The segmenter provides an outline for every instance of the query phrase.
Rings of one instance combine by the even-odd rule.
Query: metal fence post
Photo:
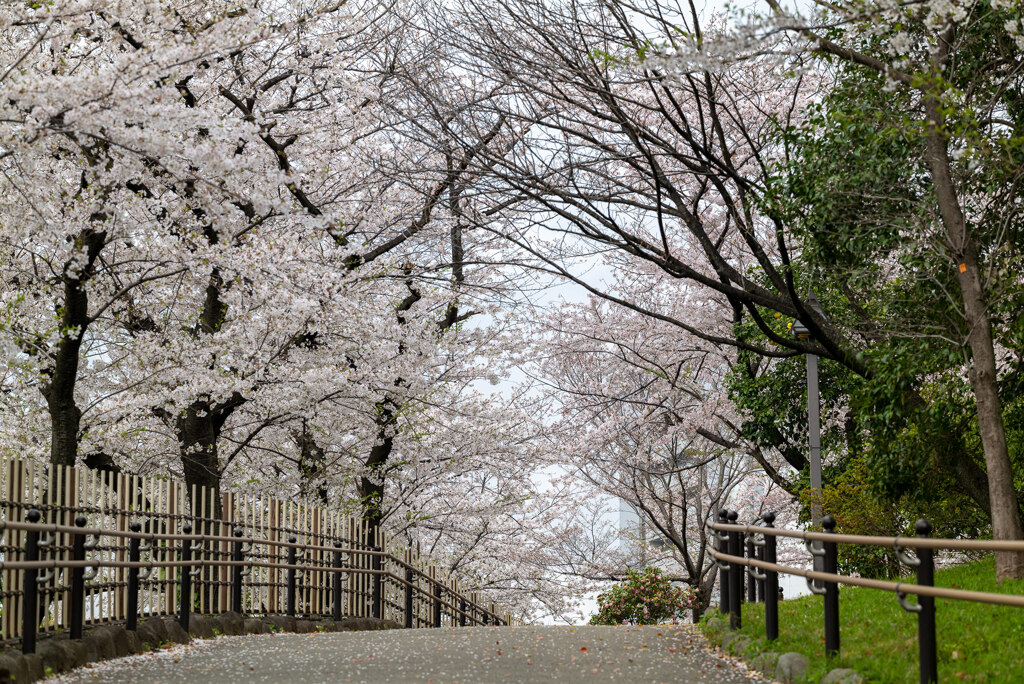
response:
[[[729,587],[730,583],[729,574],[729,563],[719,563],[720,578],[719,583],[720,595],[719,610],[720,614],[725,614],[729,612]],[[714,529],[713,532],[718,542],[718,552],[725,554],[729,554],[728,541],[728,534]],[[724,524],[728,522],[727,518],[728,512],[726,509],[721,509],[718,514],[719,523]]]
[[[136,565],[128,569],[127,590],[127,604],[126,629],[130,631],[136,631],[138,623],[139,581],[140,569]],[[140,561],[141,538],[133,537],[129,540],[129,563],[136,563]],[[141,532],[142,526],[139,522],[134,522],[129,525],[129,530],[136,533]]]
[[[190,611],[192,602],[191,579],[192,542],[190,538],[183,539],[180,553],[182,562],[180,577],[179,623],[187,634],[189,630]],[[191,535],[192,531],[191,525],[185,524],[182,528],[183,535]]]
[[[741,630],[742,620],[743,578],[744,574],[742,566],[737,563],[730,563],[729,579],[730,583],[729,597],[730,617],[730,630]],[[735,531],[729,531],[729,554],[735,557],[743,557],[742,533]],[[729,524],[736,525],[739,514],[735,511],[730,511],[727,517]]]
[[[84,611],[84,583],[85,567],[73,567],[71,571],[70,624],[70,639],[81,639],[83,633]],[[85,535],[76,532],[72,537],[72,561],[85,561]],[[74,519],[75,526],[81,528],[87,524],[86,516],[80,515]]]
[[[383,578],[382,574],[383,562],[382,556],[380,555],[381,547],[375,546],[372,550],[376,552],[372,557],[372,561],[371,565],[374,572],[372,576],[372,616],[377,619],[382,619],[383,615],[383,599],[382,584]]]
[[[405,574],[406,584],[404,590],[404,623],[406,628],[412,628],[414,622],[413,607],[414,589],[413,584],[415,580],[415,572],[410,568],[406,568]]]
[[[778,636],[778,573],[770,570],[765,570],[764,588],[766,633],[768,640],[776,640]],[[775,535],[765,534],[764,560],[769,563],[776,563],[777,539]],[[776,517],[773,512],[768,512],[762,518],[767,528],[773,528],[773,523]]]
[[[938,681],[937,675],[935,597],[918,595],[918,604],[921,608],[918,612],[919,642],[919,664],[921,684],[931,684]],[[933,552],[931,548],[919,547],[916,554],[919,561],[917,568],[917,584],[923,586],[934,586],[934,563]],[[929,521],[923,518],[916,521],[915,530],[920,537],[929,537],[932,527]]]
[[[231,610],[239,614],[243,613],[242,601],[243,577],[243,572],[244,568],[241,564],[244,559],[243,554],[243,542],[235,540],[232,545],[232,561],[238,564],[233,566],[232,579],[231,604]],[[236,539],[243,536],[243,529],[235,529],[233,535]]]
[[[438,629],[442,624],[442,607],[441,603],[442,595],[442,588],[440,583],[435,581],[433,595],[434,593],[433,612],[433,626]]]
[[[340,621],[342,614],[342,574],[339,569],[343,567],[342,562],[342,553],[340,549],[343,545],[342,541],[338,540],[334,542],[335,551],[333,553],[333,566],[336,570],[332,574],[332,597],[333,601],[332,610],[332,617],[334,621]]]
[[[467,626],[467,608],[468,608],[466,600],[463,598],[460,602],[460,608],[459,625],[463,627]]]
[[[296,609],[296,581],[297,577],[296,572],[295,565],[297,561],[297,551],[295,546],[289,546],[287,552],[287,563],[289,567],[286,572],[287,583],[286,606],[286,615],[294,618]],[[291,536],[286,540],[291,544],[295,544],[297,540],[296,536]]]
[[[757,581],[752,575],[747,578],[747,602],[753,603],[757,601]],[[754,540],[752,532],[746,535],[746,557],[749,559],[756,559]]]
[[[839,605],[838,601],[839,587],[837,582],[824,582],[825,654],[827,658],[839,655],[840,647],[839,622]],[[837,543],[825,541],[824,546],[824,573],[838,574],[837,549]],[[828,515],[822,519],[822,525],[825,533],[833,534],[837,522],[832,516]]]
[[[36,635],[39,618],[38,611],[38,588],[37,583],[38,569],[27,569],[23,571],[22,624],[22,652],[28,654],[35,653],[36,647]],[[26,531],[24,561],[29,562],[35,562],[39,560],[39,539],[40,533],[36,530]],[[26,521],[33,524],[41,522],[41,512],[35,508],[26,513]]]

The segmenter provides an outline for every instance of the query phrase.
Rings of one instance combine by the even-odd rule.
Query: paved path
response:
[[[489,627],[306,634],[284,634],[223,637],[157,653],[128,657],[69,673],[58,680],[61,684],[74,682],[190,684],[249,682],[312,684],[343,682],[367,683],[478,684],[497,682],[548,682],[713,683],[736,684],[764,680],[731,661],[709,653],[692,627],[652,626],[648,627]]]

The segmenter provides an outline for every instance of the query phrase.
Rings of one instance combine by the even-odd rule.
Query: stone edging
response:
[[[753,642],[749,637],[739,632],[729,631],[727,622],[716,616],[707,620],[702,629],[707,640],[731,655],[744,658],[752,669],[785,684],[795,684],[807,682],[806,675],[808,664],[806,657],[801,654],[793,652],[781,654],[771,651],[762,651],[752,655],[746,652]],[[821,679],[820,684],[863,684],[865,680],[856,671],[846,668],[837,668],[830,671]]]
[[[17,648],[0,653],[0,682],[12,682],[16,684],[30,684],[46,677],[75,669],[91,663],[160,649],[163,644],[185,644],[194,638],[210,638],[220,635],[239,635],[284,632],[306,633],[375,630],[401,628],[396,622],[371,618],[350,618],[340,621],[298,619],[286,616],[246,617],[237,613],[230,612],[213,616],[190,615],[188,634],[173,617],[155,617],[141,620],[136,631],[128,631],[122,624],[107,624],[91,627],[80,640],[70,640],[66,634],[40,635],[35,654],[22,654]]]

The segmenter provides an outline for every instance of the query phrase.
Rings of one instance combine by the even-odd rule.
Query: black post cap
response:
[[[830,515],[826,515],[822,520],[822,524],[824,529],[829,532],[833,532],[836,526],[836,521],[834,517]]]
[[[238,537],[242,537],[243,535],[243,530],[241,529],[235,529],[233,533],[233,536]]]
[[[26,518],[27,522],[32,523],[37,523],[41,520],[42,514],[38,509],[33,508],[26,513]]]
[[[341,540],[337,540],[334,542],[334,546],[337,548],[342,548],[344,544],[343,543]]]
[[[915,526],[915,530],[919,536],[926,536],[930,534],[932,530],[932,526],[930,522],[925,518],[921,518],[916,522]]]
[[[79,527],[84,527],[87,522],[86,516],[82,515],[78,515],[74,521],[75,525]]]
[[[720,509],[718,513],[718,517],[723,521],[727,520],[728,510],[726,509]]]
[[[772,525],[776,518],[776,513],[769,511],[761,516],[762,520],[768,525]]]
[[[729,512],[727,517],[730,522],[735,523],[735,522],[738,518],[738,512],[734,510],[729,511]]]
[[[296,536],[289,536],[287,540],[288,542],[289,543],[294,544],[298,541]]]
[[[191,525],[185,524],[182,528],[182,532],[187,535],[192,533],[192,529]]]
[[[142,528],[141,523],[136,521],[137,522],[132,522],[129,526],[130,531],[137,533],[141,531]]]

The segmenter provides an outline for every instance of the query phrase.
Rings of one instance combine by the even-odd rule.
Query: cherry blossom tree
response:
[[[679,331],[675,326],[593,296],[586,304],[562,304],[545,321],[545,336],[534,352],[539,356],[535,376],[546,385],[558,418],[550,428],[550,458],[569,467],[566,477],[590,497],[594,491],[625,501],[638,515],[642,526],[664,544],[646,548],[678,580],[691,586],[698,597],[697,617],[710,605],[718,568],[707,553],[709,524],[723,508],[739,509],[748,521],[771,509],[783,514],[790,513],[793,469],[779,454],[766,454],[743,437],[742,420],[727,397],[725,378],[736,359],[734,350]],[[615,277],[608,289],[647,307],[667,311],[708,331],[729,326],[720,316],[728,308],[700,296],[701,290],[675,281],[668,282],[654,270]],[[646,533],[613,551],[609,545],[593,545],[594,552],[582,554],[569,547],[567,556],[580,558],[576,572],[595,580],[621,579],[630,546],[647,546]]]

